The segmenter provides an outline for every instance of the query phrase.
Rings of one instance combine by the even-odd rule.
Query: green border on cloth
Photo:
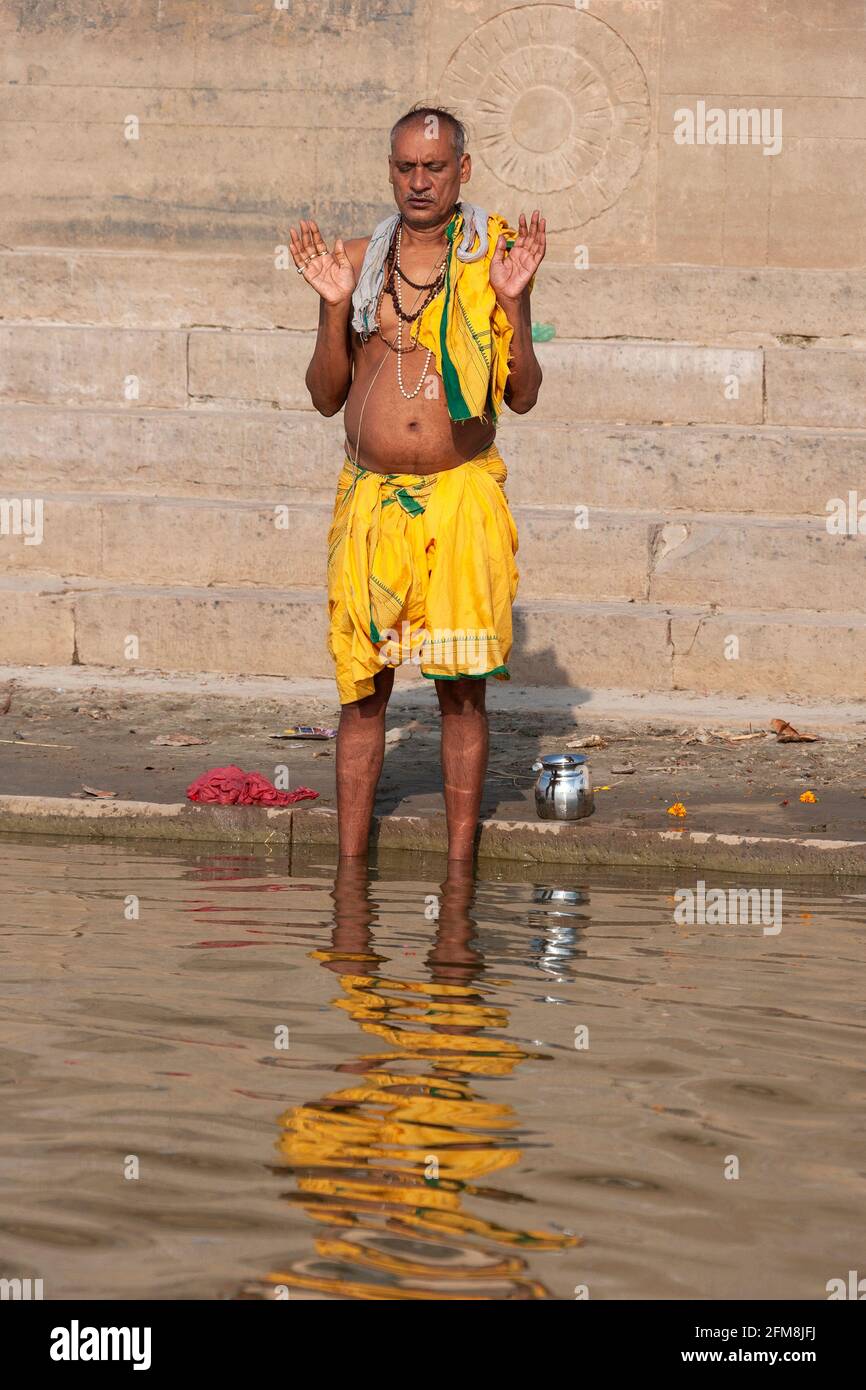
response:
[[[448,315],[451,298],[451,263],[453,252],[453,243],[459,218],[455,216],[447,226],[445,232],[449,245],[444,288],[444,303],[440,326],[440,347],[442,366],[442,377],[446,393],[446,401],[450,418],[455,421],[462,421],[472,418],[469,408],[463,396],[456,368],[448,352],[447,340]]]
[[[489,677],[501,675],[506,679],[510,679],[510,674],[506,666],[500,666],[487,672],[478,674],[474,673],[458,673],[455,675],[434,675],[421,671],[422,676],[426,679],[435,680],[446,680],[453,681],[461,679],[485,679]]]

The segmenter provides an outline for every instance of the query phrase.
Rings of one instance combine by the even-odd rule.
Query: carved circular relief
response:
[[[472,136],[471,153],[501,187],[504,195],[513,190],[543,196],[549,228],[578,227],[614,204],[639,169],[650,128],[650,101],[643,70],[629,47],[609,26],[586,12],[559,5],[539,5],[508,11],[481,25],[461,44],[447,66],[440,84],[439,99],[467,122]]]

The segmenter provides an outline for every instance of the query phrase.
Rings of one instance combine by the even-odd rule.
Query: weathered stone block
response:
[[[866,428],[866,351],[813,348],[767,350],[766,358],[767,418],[770,423],[828,426],[840,428]]]
[[[200,330],[189,334],[189,389],[191,398],[225,404],[231,402],[257,406],[272,405],[284,409],[313,410],[303,379],[316,341],[313,334],[286,332],[223,332]]]
[[[70,597],[59,581],[18,578],[0,578],[0,600],[3,616],[0,625],[0,664],[18,665],[65,665],[73,663],[75,647],[73,610]]]
[[[174,406],[186,404],[186,337],[184,333],[18,325],[0,325],[0,397],[12,401],[58,404],[99,404],[113,406]]]
[[[694,347],[678,344],[557,342],[540,343],[538,354],[546,380],[535,418],[540,420],[686,423],[690,421],[735,424],[760,423],[763,415],[762,386],[763,361],[761,351]]]

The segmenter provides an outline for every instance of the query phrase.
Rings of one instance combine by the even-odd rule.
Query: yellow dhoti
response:
[[[328,539],[329,649],[334,660],[340,703],[350,703],[373,693],[375,675],[385,666],[413,660],[428,679],[509,678],[507,663],[512,643],[511,607],[517,590],[517,530],[503,490],[508,470],[494,445],[466,463],[431,475],[374,473],[346,461],[339,479],[333,520]]]

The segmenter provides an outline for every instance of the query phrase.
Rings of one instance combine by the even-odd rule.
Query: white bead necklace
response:
[[[396,343],[397,351],[397,374],[398,386],[403,397],[408,400],[414,399],[420,391],[426,377],[432,355],[432,350],[428,349],[419,380],[415,388],[410,393],[405,389],[402,371],[402,345],[403,319],[398,312],[398,322]],[[396,264],[398,272],[395,283],[398,306],[402,311],[402,301],[400,285],[400,251],[402,227],[402,221],[398,226],[396,245]]]

